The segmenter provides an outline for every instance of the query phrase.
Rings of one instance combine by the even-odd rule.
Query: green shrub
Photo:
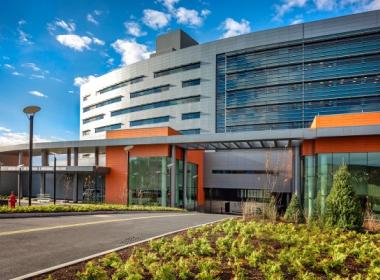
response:
[[[106,272],[101,266],[97,265],[90,261],[90,262],[87,263],[84,271],[82,272],[78,272],[76,275],[78,279],[83,280],[104,280],[108,279]]]
[[[300,201],[297,195],[293,195],[291,200],[286,210],[285,215],[284,217],[285,221],[295,223],[301,223],[305,222],[305,217],[304,219],[303,211],[301,206]]]
[[[360,229],[362,225],[363,221],[363,214],[360,203],[352,187],[351,183],[351,176],[346,165],[342,165],[337,171],[334,175],[333,186],[331,191],[326,200],[326,213],[324,214],[324,218],[326,225],[346,229]]]

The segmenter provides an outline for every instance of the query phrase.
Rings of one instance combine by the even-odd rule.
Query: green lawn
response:
[[[246,221],[235,219],[225,221],[191,230],[171,237],[154,240],[148,244],[135,247],[132,253],[119,252],[108,255],[100,259],[87,263],[86,267],[77,273],[77,279],[160,279],[164,280],[179,279],[295,279],[380,279],[380,234],[359,233],[354,231],[346,231],[338,229],[324,229],[314,226],[279,223],[275,224],[263,221]]]
[[[42,213],[65,212],[79,212],[102,211],[184,211],[183,209],[166,207],[154,206],[140,206],[136,205],[128,206],[124,205],[104,204],[70,204],[66,205],[47,205],[17,206],[14,208],[10,208],[7,206],[0,206],[0,214],[3,213]]]

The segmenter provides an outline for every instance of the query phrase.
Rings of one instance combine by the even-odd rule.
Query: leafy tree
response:
[[[305,222],[305,218],[303,214],[303,212],[300,201],[297,195],[293,195],[291,200],[286,210],[285,215],[284,217],[285,221],[295,223],[301,223]]]
[[[347,229],[360,229],[363,222],[363,214],[359,200],[354,191],[351,184],[352,179],[349,171],[347,165],[342,165],[334,175],[333,186],[331,191],[326,200],[326,212],[324,216],[324,220],[327,225],[330,226]]]

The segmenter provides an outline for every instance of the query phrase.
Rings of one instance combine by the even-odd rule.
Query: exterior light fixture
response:
[[[28,205],[31,206],[32,188],[32,172],[33,152],[33,122],[35,114],[41,110],[41,108],[37,106],[28,106],[23,109],[23,111],[29,120],[29,172],[28,193]]]

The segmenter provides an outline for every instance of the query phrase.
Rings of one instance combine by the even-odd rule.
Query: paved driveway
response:
[[[64,263],[124,245],[183,228],[222,219],[226,217],[225,215],[190,213],[134,213],[128,214],[81,216],[33,218],[0,219],[0,279],[8,279]]]

